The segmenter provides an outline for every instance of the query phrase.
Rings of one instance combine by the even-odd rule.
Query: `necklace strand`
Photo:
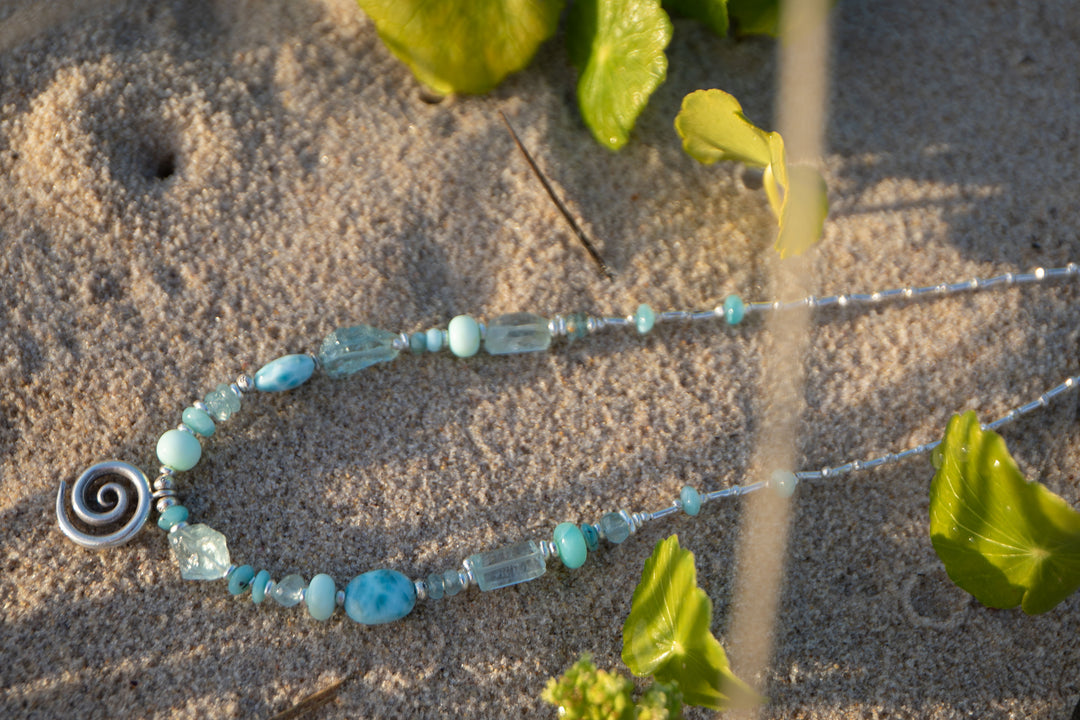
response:
[[[619,510],[605,514],[595,523],[559,523],[549,539],[526,540],[468,556],[459,567],[413,579],[393,569],[366,571],[339,590],[330,575],[316,574],[309,583],[295,573],[275,582],[268,571],[232,564],[225,537],[205,524],[189,523],[189,512],[177,499],[175,475],[195,466],[201,456],[200,437],[214,436],[217,425],[239,410],[241,398],[252,391],[280,392],[301,386],[318,370],[331,377],[344,377],[407,352],[414,354],[447,350],[460,357],[474,356],[482,346],[491,355],[547,351],[553,338],[564,337],[571,342],[610,327],[635,328],[639,334],[649,333],[657,322],[723,320],[737,326],[747,315],[794,310],[877,304],[888,300],[909,300],[1060,279],[1080,275],[1078,264],[924,287],[906,287],[869,293],[808,297],[791,302],[744,302],[734,294],[712,310],[655,312],[643,303],[633,315],[608,317],[572,313],[547,319],[527,312],[499,316],[486,325],[467,315],[455,317],[446,327],[411,333],[394,333],[362,325],[333,331],[317,353],[284,356],[267,364],[252,377],[242,373],[231,385],[222,384],[183,411],[181,425],[161,436],[156,451],[161,464],[151,492],[147,478],[136,466],[112,460],[89,467],[72,485],[70,502],[75,516],[93,532],[82,530],[70,519],[66,508],[67,484],[61,480],[55,507],[60,528],[72,541],[89,548],[113,547],[128,542],[144,526],[153,503],[184,579],[226,579],[231,595],[249,593],[256,604],[269,597],[287,608],[304,602],[311,617],[326,621],[340,605],[352,619],[363,624],[382,624],[410,614],[418,600],[440,600],[474,586],[485,592],[535,579],[546,573],[548,561],[557,558],[570,570],[579,567],[604,544],[621,544],[646,523],[680,513],[695,517],[706,502],[741,496],[768,488],[788,498],[800,482],[838,477],[932,452],[942,441],[932,441],[898,452],[814,470],[775,470],[767,480],[703,492],[685,485],[670,505],[653,512]],[[982,428],[995,430],[1041,407],[1080,384],[1080,376],[1073,376],[1024,405],[1018,406]],[[136,496],[136,509],[129,511],[131,488]],[[102,478],[123,477],[126,485]],[[94,529],[121,526],[109,533]]]

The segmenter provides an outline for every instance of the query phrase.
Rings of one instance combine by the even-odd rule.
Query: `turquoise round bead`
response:
[[[189,516],[187,508],[181,505],[174,505],[161,512],[158,518],[157,523],[162,530],[169,531],[172,527],[181,522],[186,522]]]
[[[776,470],[772,474],[768,485],[781,497],[788,498],[792,496],[798,483],[798,479],[793,472],[785,470]]]
[[[356,622],[367,625],[381,624],[395,621],[409,614],[415,605],[416,599],[416,589],[414,583],[402,573],[393,570],[381,569],[362,574],[352,579],[346,587],[344,608],[349,617]]]
[[[690,486],[684,486],[680,492],[680,501],[684,512],[690,516],[696,516],[700,512],[702,501],[700,494],[696,489]]]
[[[426,348],[428,352],[438,352],[443,348],[444,340],[443,330],[437,328],[433,328],[426,331]]]
[[[311,579],[305,594],[305,601],[309,615],[316,620],[325,621],[332,615],[336,604],[336,588],[333,578],[325,574],[318,574]]]
[[[470,357],[476,354],[480,347],[481,340],[479,324],[477,320],[467,315],[461,315],[453,318],[448,325],[448,341],[451,352],[458,357]]]
[[[427,348],[426,334],[423,332],[416,332],[411,334],[409,340],[410,352],[413,354],[421,354],[425,352]]]
[[[201,446],[198,440],[192,434],[180,430],[175,429],[165,432],[160,438],[156,447],[157,456],[162,465],[177,471],[187,471],[196,465],[201,456]]]
[[[255,576],[251,584],[252,599],[255,604],[261,603],[265,598],[265,593],[267,585],[272,577],[267,570],[260,570]]]
[[[267,392],[279,392],[294,389],[310,379],[315,369],[315,363],[312,357],[302,354],[294,354],[280,357],[266,364],[255,374],[254,381],[256,389]]]
[[[652,330],[655,323],[655,314],[652,308],[647,304],[641,304],[638,308],[634,320],[635,326],[639,334],[646,334]]]
[[[580,525],[580,529],[582,533],[589,551],[597,551],[599,544],[599,534],[595,526],[591,524],[585,523]]]
[[[735,325],[741,322],[745,314],[745,306],[741,298],[737,295],[732,294],[726,297],[723,306],[725,319],[729,325]]]
[[[585,562],[587,555],[587,547],[585,538],[580,528],[573,523],[565,522],[560,524],[554,529],[553,539],[559,551],[559,556],[566,568],[575,569],[581,567]]]
[[[182,422],[198,434],[205,437],[209,437],[213,436],[216,430],[215,423],[208,413],[193,406],[185,409],[182,414]]]
[[[248,590],[255,575],[253,568],[249,565],[244,565],[237,568],[229,574],[228,585],[229,594],[235,595],[240,595]]]

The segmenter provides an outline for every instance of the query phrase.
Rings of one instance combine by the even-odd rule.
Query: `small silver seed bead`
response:
[[[197,436],[194,430],[184,423],[181,423],[175,428],[179,431],[184,432],[193,436]]]
[[[169,508],[179,504],[179,501],[174,497],[163,497],[158,499],[155,507],[158,513],[162,513]]]
[[[229,386],[229,388],[237,398],[242,398],[243,392],[237,384],[235,382]]]
[[[254,380],[246,374],[240,374],[236,380],[236,384],[242,392],[247,393],[254,391],[255,387]]]
[[[315,371],[320,371],[322,368],[322,363],[319,355],[313,352],[310,352],[306,355],[313,361],[314,365]]]
[[[154,490],[170,490],[174,488],[175,484],[172,475],[160,475],[154,482]]]
[[[409,349],[409,334],[402,332],[392,342],[392,347],[397,350],[401,351]]]
[[[418,601],[422,601],[426,600],[428,596],[427,591],[426,583],[423,579],[414,580],[414,585],[416,592],[416,597]]]
[[[155,500],[159,500],[163,498],[169,498],[176,497],[176,492],[172,489],[160,489],[153,492],[152,497]]]
[[[192,407],[193,407],[204,412],[209,413],[209,408],[201,399],[197,399],[192,403]]]

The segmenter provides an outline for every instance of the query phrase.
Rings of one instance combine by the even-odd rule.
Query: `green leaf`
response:
[[[653,675],[659,682],[677,682],[686,703],[722,710],[730,699],[721,691],[733,687],[752,695],[752,691],[730,672],[726,656],[719,642],[710,632],[712,604],[705,592],[697,586],[693,554],[679,547],[677,535],[658,543],[645,565],[641,580],[634,592],[630,614],[624,624],[622,660],[638,676]]]
[[[741,106],[735,97],[721,90],[712,89],[692,92],[684,98],[681,109],[675,120],[675,128],[682,140],[684,150],[692,157],[706,165],[721,160],[738,161],[754,167],[766,167],[772,161],[769,134],[752,124],[743,113]]]
[[[697,20],[705,25],[718,35],[722,37],[726,36],[729,24],[727,6],[729,0],[663,0],[663,8],[673,14]]]
[[[953,581],[985,605],[997,608],[1021,606],[1025,613],[1036,614],[1050,610],[1080,587],[1080,514],[1068,506],[1064,500],[1039,483],[1026,481],[1008,452],[1003,439],[995,432],[982,430],[974,412],[952,417],[938,451],[939,465],[930,489],[930,529],[933,546]]]
[[[533,57],[539,45],[555,32],[565,0],[358,0],[359,5],[374,23],[380,36],[389,49],[408,66],[420,81],[438,92],[446,94],[453,92],[482,93],[491,90],[508,74],[524,68]]]
[[[727,8],[731,23],[737,35],[742,36],[757,34],[763,34],[775,37],[779,34],[779,0],[728,0]]]
[[[577,94],[582,116],[597,140],[606,147],[617,151],[628,141],[629,133],[652,93],[666,78],[667,62],[664,50],[671,38],[672,25],[658,0],[578,0],[572,4],[567,21],[567,39],[570,58],[579,71]]]

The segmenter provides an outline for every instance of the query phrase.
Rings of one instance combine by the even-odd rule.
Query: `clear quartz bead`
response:
[[[492,355],[534,352],[548,349],[551,343],[551,336],[548,320],[534,313],[520,312],[498,316],[487,324],[484,345],[486,351]]]
[[[535,579],[546,573],[546,565],[543,553],[539,543],[530,540],[470,556],[466,562],[481,591],[487,591],[505,587]]]
[[[274,601],[284,607],[293,607],[301,602],[307,583],[301,575],[296,574],[292,574],[285,577],[280,581],[274,584],[269,591],[268,594]]]
[[[225,536],[219,532],[203,524],[191,524],[169,533],[168,540],[179,566],[181,577],[186,580],[213,580],[225,577],[230,567],[230,557]]]
[[[394,346],[394,341],[398,338],[397,334],[365,325],[360,325],[335,330],[326,337],[321,345],[318,357],[323,370],[329,377],[338,378],[350,375],[378,363],[390,361],[397,357],[399,351]]]

